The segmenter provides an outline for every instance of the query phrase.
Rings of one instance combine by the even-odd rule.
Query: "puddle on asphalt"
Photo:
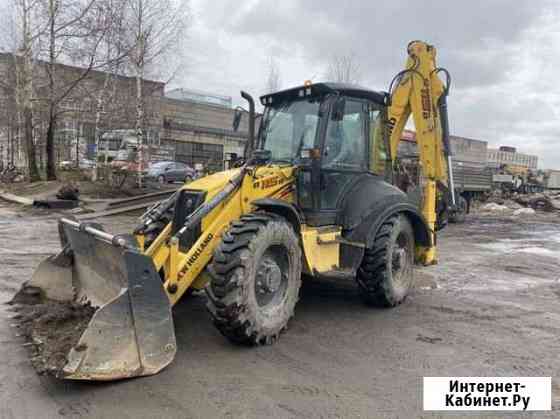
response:
[[[520,250],[520,251],[539,255],[550,256],[555,256],[560,257],[560,250],[553,250],[541,247],[526,247],[518,250]]]
[[[494,242],[477,244],[475,246],[501,253],[510,253],[521,252],[544,256],[560,257],[560,234],[556,231],[544,231],[527,234],[529,235],[524,238],[510,239],[500,239]]]

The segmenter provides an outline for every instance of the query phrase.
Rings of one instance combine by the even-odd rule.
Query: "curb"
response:
[[[29,206],[33,204],[33,200],[29,198],[19,196],[6,192],[0,192],[0,199],[13,203]]]

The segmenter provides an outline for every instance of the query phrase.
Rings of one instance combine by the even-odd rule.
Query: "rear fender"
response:
[[[373,212],[366,218],[365,227],[369,227],[369,231],[367,233],[365,242],[367,247],[371,247],[382,224],[389,218],[398,214],[402,214],[407,217],[413,227],[415,238],[415,244],[425,247],[431,247],[431,237],[428,225],[422,214],[412,205],[406,203],[402,203],[384,209],[382,212]]]
[[[365,244],[365,247],[371,248],[374,242],[376,236],[383,223],[389,218],[398,214],[402,214],[408,218],[413,228],[417,250],[418,251],[419,247],[423,248],[432,246],[430,230],[425,219],[415,206],[406,202],[375,209],[365,216],[360,224],[354,229],[345,233],[345,238],[350,241]],[[352,259],[353,269],[357,269],[362,259],[356,255]]]

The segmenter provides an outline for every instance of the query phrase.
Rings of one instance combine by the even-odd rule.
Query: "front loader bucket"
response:
[[[13,300],[22,300],[21,294],[39,293],[49,301],[66,301],[96,308],[94,314],[79,338],[66,355],[66,362],[61,370],[57,372],[57,376],[69,379],[98,380],[113,380],[131,377],[156,374],[173,360],[176,352],[176,344],[170,303],[160,278],[150,258],[140,253],[133,236],[112,236],[93,226],[63,219],[60,223],[61,240],[64,246],[61,253],[42,262],[32,278]]]

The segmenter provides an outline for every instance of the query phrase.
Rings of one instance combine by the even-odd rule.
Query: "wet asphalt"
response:
[[[289,329],[274,346],[255,348],[232,346],[214,329],[204,308],[204,296],[196,295],[181,302],[173,310],[179,349],[175,361],[157,376],[110,383],[67,382],[37,375],[32,368],[6,305],[0,307],[0,418],[154,418],[354,418],[386,418],[439,417],[437,413],[422,412],[422,376],[553,376],[553,412],[518,415],[514,417],[560,417],[560,216],[548,216],[524,220],[474,216],[465,225],[448,227],[439,237],[440,264],[417,271],[416,288],[404,304],[394,309],[373,309],[363,306],[353,283],[314,281],[306,282]],[[27,210],[0,202],[0,300],[7,301],[32,272],[41,260],[59,248],[55,214]],[[128,232],[135,222],[132,217],[121,216],[101,221],[110,232]],[[512,417],[510,413],[468,414],[472,417]]]

